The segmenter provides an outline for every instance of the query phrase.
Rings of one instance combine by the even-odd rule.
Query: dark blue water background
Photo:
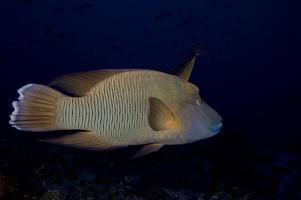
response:
[[[24,0],[26,1],[1,1],[0,8],[1,31],[0,44],[0,60],[3,76],[1,80],[2,93],[1,104],[7,113],[11,110],[10,103],[16,96],[16,90],[21,86],[29,82],[46,84],[55,77],[65,73],[105,68],[147,68],[167,71],[187,58],[190,52],[192,44],[198,44],[209,50],[210,54],[198,60],[191,81],[200,87],[202,97],[222,114],[225,120],[225,125],[232,128],[258,140],[288,140],[292,137],[296,137],[294,120],[296,116],[294,111],[300,99],[300,95],[297,91],[296,78],[297,76],[289,59],[289,38],[294,37],[293,33],[289,33],[289,23],[288,6],[285,2],[260,1],[171,1],[167,0],[156,1],[44,1]],[[3,121],[7,121],[7,116],[2,116]]]
[[[8,126],[8,114],[12,111],[11,102],[17,98],[17,89],[28,83],[37,83],[46,84],[57,76],[65,73],[107,68],[139,68],[154,69],[167,72],[175,66],[182,62],[190,55],[192,47],[197,44],[209,51],[209,55],[199,57],[190,81],[200,86],[200,93],[207,103],[217,110],[224,117],[224,129],[218,136],[195,144],[176,147],[165,147],[149,159],[160,159],[160,152],[164,154],[163,158],[185,166],[185,164],[167,155],[180,155],[178,159],[191,157],[195,160],[203,160],[195,155],[202,155],[209,159],[212,154],[216,160],[230,158],[236,151],[235,158],[247,161],[250,157],[266,152],[287,152],[294,155],[300,155],[300,133],[300,105],[301,99],[299,79],[300,71],[292,60],[295,50],[292,46],[296,33],[290,30],[294,13],[289,13],[288,2],[264,0],[243,1],[233,0],[226,1],[204,0],[174,1],[170,0],[155,1],[147,0],[122,0],[100,1],[93,0],[55,1],[21,0],[6,1],[2,0],[0,4],[0,60],[1,76],[0,80],[1,90],[1,137],[6,145],[23,148],[22,151],[36,145],[45,153],[49,147],[34,141],[31,136],[25,136]],[[236,174],[237,161],[232,165],[228,161],[230,171],[224,180],[232,180],[230,176]],[[117,151],[127,158],[132,152]],[[35,153],[30,151],[31,159],[35,159]],[[222,152],[224,156],[218,157]],[[284,156],[284,160],[290,156]],[[100,157],[107,153],[103,152]]]

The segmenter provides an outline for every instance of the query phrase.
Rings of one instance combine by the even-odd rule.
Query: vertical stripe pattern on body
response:
[[[165,88],[164,81],[160,74],[150,71],[140,71],[139,73],[135,72],[125,72],[108,78],[93,87],[89,96],[73,98],[72,97],[63,99],[60,104],[61,105],[58,114],[58,121],[61,125],[71,129],[77,129],[88,130],[100,135],[108,141],[115,144],[135,143],[152,137],[152,131],[149,127],[148,120],[148,113],[149,105],[148,98],[151,96],[159,96],[162,94],[157,94],[161,87]]]

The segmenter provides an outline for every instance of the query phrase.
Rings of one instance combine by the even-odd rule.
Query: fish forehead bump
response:
[[[198,86],[197,86],[194,84],[187,81],[184,81],[183,84],[184,91],[189,94],[194,94],[199,93],[199,89]]]

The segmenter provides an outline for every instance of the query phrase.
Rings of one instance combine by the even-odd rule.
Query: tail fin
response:
[[[58,99],[65,96],[61,93],[49,87],[43,85],[35,84],[27,84],[18,90],[19,95],[19,101],[15,101],[12,103],[14,110],[10,117],[10,124],[14,127],[19,130],[36,132],[41,131],[49,131],[60,130],[56,125],[56,106]]]

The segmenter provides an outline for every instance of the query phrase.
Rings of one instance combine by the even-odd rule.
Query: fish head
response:
[[[182,129],[182,133],[185,141],[189,143],[193,142],[213,136],[220,132],[222,125],[222,117],[201,98],[199,94],[199,90],[196,86],[192,84],[187,82],[186,97],[185,101],[180,104],[178,116],[179,116],[180,121]]]

